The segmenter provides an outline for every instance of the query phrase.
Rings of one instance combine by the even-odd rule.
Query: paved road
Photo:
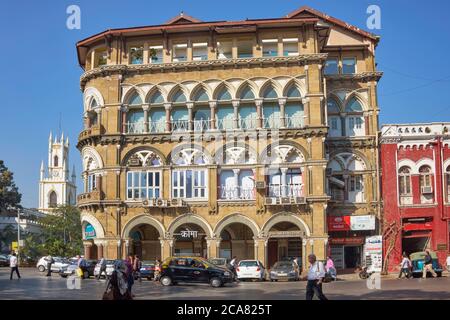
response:
[[[216,299],[237,300],[241,299],[260,300],[270,299],[289,300],[304,300],[306,282],[250,282],[238,283],[215,289],[207,285],[182,284],[170,287],[163,287],[158,283],[143,280],[141,283],[137,282],[133,288],[136,299],[167,299],[174,300],[181,299],[185,300],[196,299]],[[324,291],[329,299],[338,300],[379,299],[450,299],[450,277],[443,277],[435,279],[412,279],[408,280],[386,279],[381,280],[381,290],[371,290],[367,288],[366,282],[359,279],[338,281],[333,283],[324,284]],[[48,278],[34,269],[22,269],[22,280],[9,280],[9,268],[0,268],[0,299],[7,299],[11,300],[28,299],[94,300],[101,299],[106,282],[93,279],[83,280],[80,290],[67,290],[66,280],[57,275]]]

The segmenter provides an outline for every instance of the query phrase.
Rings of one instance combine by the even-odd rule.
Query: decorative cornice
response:
[[[324,53],[316,54],[303,54],[298,56],[286,57],[260,57],[233,59],[222,59],[199,61],[193,61],[172,63],[152,64],[128,65],[112,65],[102,66],[86,72],[80,77],[80,85],[82,89],[89,80],[99,77],[104,77],[116,74],[124,75],[129,74],[154,73],[163,72],[183,72],[195,70],[196,71],[204,69],[238,67],[270,67],[276,65],[281,65],[285,66],[292,65],[306,65],[315,63],[319,64],[327,58],[328,54]]]

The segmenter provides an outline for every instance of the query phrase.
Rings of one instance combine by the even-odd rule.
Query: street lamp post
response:
[[[18,230],[17,228],[18,239],[17,254],[18,258],[18,262],[20,262],[20,208],[16,208],[17,210],[17,218],[18,224],[17,222]]]

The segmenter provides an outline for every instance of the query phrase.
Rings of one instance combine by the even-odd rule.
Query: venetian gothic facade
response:
[[[84,192],[77,197],[82,214],[85,256],[114,258],[135,252],[145,259],[164,258],[173,255],[192,255],[259,260],[269,266],[279,259],[298,257],[305,263],[307,255],[313,252],[322,260],[329,251],[333,233],[329,229],[329,216],[364,215],[379,219],[379,187],[377,181],[377,152],[378,112],[376,85],[382,74],[375,70],[375,48],[379,39],[373,35],[309,8],[301,8],[282,18],[231,22],[205,22],[182,14],[162,25],[156,26],[110,30],[80,41],[77,45],[79,61],[84,70],[81,80],[84,102],[84,130],[80,133],[78,145],[83,161]],[[333,234],[337,238],[353,238],[355,230]]]

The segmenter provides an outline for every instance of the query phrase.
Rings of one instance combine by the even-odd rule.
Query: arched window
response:
[[[240,99],[245,100],[255,99],[254,93],[253,92],[249,86],[247,84],[242,90],[239,97]]]
[[[432,176],[432,171],[430,167],[426,165],[423,166],[419,168],[420,180],[421,203],[432,203],[433,201],[433,190],[432,183],[433,185]]]
[[[144,133],[145,130],[144,125],[144,113],[142,109],[134,109],[127,112],[127,116],[126,131],[128,133],[132,133],[137,134]]]
[[[207,188],[208,183],[207,170],[204,166],[209,163],[208,158],[201,150],[195,148],[183,147],[172,151],[172,165],[177,166],[172,172],[172,177],[171,181],[172,185],[172,198],[199,199],[207,199],[208,195]]]
[[[140,105],[142,104],[142,100],[138,93],[134,93],[130,98],[128,104],[131,105]]]
[[[338,137],[342,136],[341,120],[340,113],[340,109],[338,103],[333,99],[329,99],[327,102],[327,115],[328,113],[327,120],[328,118],[329,136],[331,137]]]
[[[263,97],[266,99],[274,99],[278,98],[278,95],[273,87],[274,86],[269,86],[264,90]]]
[[[54,167],[58,167],[59,161],[59,159],[57,155],[55,155],[53,159],[53,165]]]
[[[398,177],[399,181],[399,188],[400,204],[406,205],[407,204],[412,204],[411,180],[411,171],[409,167],[404,166],[399,169]]]
[[[297,87],[294,85],[292,85],[288,90],[286,95],[288,99],[289,98],[300,98],[301,96],[301,94]]]
[[[162,177],[162,173],[159,168],[162,164],[162,160],[154,151],[144,150],[143,151],[139,151],[131,155],[128,159],[126,165],[129,170],[127,173],[127,199],[131,200],[144,199],[151,199],[160,198],[161,194]]]
[[[149,103],[152,104],[160,104],[164,103],[164,99],[160,91],[159,90],[155,92],[150,96]]]
[[[57,207],[57,195],[55,191],[52,191],[49,195],[49,205],[47,205],[51,208],[53,208]]]
[[[231,100],[231,95],[227,89],[228,88],[223,87],[219,92],[217,95],[217,99],[218,101],[222,101]]]
[[[182,103],[187,101],[186,97],[182,90],[178,89],[173,95],[172,98],[172,102],[175,103]]]
[[[207,92],[206,93],[205,89],[201,88],[202,89],[198,90],[194,97],[194,101],[203,102],[205,102],[209,100],[209,98]]]
[[[361,103],[355,98],[351,98],[346,105],[345,110],[347,114],[346,119],[346,136],[365,136],[365,123],[363,115],[363,109]]]

